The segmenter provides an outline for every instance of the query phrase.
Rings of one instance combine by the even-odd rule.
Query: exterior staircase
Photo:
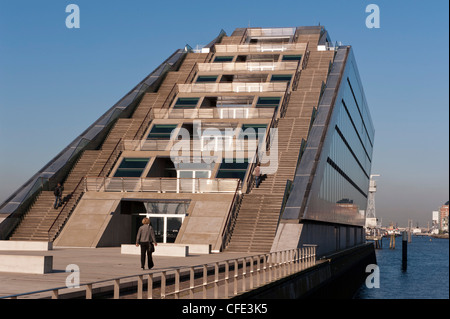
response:
[[[120,140],[126,140],[141,139],[151,122],[149,115],[152,108],[157,109],[167,106],[176,83],[184,83],[193,77],[193,70],[197,62],[205,62],[209,54],[187,54],[183,63],[179,70],[175,72],[169,72],[156,93],[146,93],[133,114],[131,118],[119,118],[104,141],[100,150],[85,150],[74,166],[63,184],[64,188],[63,195],[66,199],[62,206],[56,209],[53,208],[55,199],[52,191],[42,191],[9,238],[12,240],[53,241],[57,236],[84,193],[84,186],[83,181],[86,176],[107,176],[120,156]]]
[[[306,69],[302,70],[298,87],[292,91],[286,112],[285,117],[278,120],[278,147],[279,157],[278,168],[275,174],[269,175],[260,184],[259,188],[253,188],[249,194],[244,194],[235,224],[234,230],[226,250],[232,252],[259,252],[264,253],[270,251],[275,237],[282,206],[287,180],[293,181],[299,158],[302,139],[307,140],[313,110],[318,104],[322,87],[322,82],[326,82],[330,63],[334,57],[334,51],[311,51]]]

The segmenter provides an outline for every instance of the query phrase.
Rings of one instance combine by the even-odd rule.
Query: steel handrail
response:
[[[74,198],[73,196],[78,190],[78,189],[84,180],[82,177],[74,189],[71,194],[71,196],[64,205],[63,207],[58,214],[54,221],[50,227],[47,232],[47,235],[50,242],[50,232],[56,223],[59,219],[63,212],[66,208],[70,201]],[[76,203],[83,193],[82,191],[80,195],[75,201]]]

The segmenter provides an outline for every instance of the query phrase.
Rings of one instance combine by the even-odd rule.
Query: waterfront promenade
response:
[[[42,275],[0,272],[0,297],[11,295],[62,287],[66,287],[66,280],[72,273],[66,272],[67,265],[74,265],[79,266],[80,284],[94,282],[116,278],[137,275],[142,275],[150,273],[159,273],[163,271],[172,271],[176,268],[181,267],[189,267],[213,263],[225,260],[239,258],[249,255],[248,253],[222,253],[202,255],[192,255],[185,257],[175,257],[153,256],[155,267],[150,270],[142,270],[140,267],[140,256],[121,254],[121,247],[103,248],[60,248],[56,247],[52,250],[39,252],[25,251],[1,251],[2,254],[28,255],[39,256],[53,256],[53,272]],[[60,292],[61,297],[64,293],[86,290],[82,285],[81,288],[70,288]],[[48,292],[46,293],[20,297],[23,298],[39,298],[52,295]],[[136,276],[134,279],[129,279],[136,281]]]

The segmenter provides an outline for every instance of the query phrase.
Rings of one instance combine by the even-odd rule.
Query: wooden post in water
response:
[[[391,249],[395,249],[395,243],[396,239],[395,237],[395,233],[392,233],[390,236],[390,244],[389,248]]]
[[[402,270],[405,271],[407,270],[407,250],[408,240],[407,235],[408,235],[406,231],[405,230],[402,234]]]

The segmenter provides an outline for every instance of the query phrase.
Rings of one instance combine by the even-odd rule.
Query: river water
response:
[[[396,249],[389,249],[389,238],[383,238],[383,249],[376,249],[376,256],[379,269],[379,288],[368,288],[364,283],[355,295],[355,299],[449,299],[449,240],[418,236],[412,236],[412,243],[408,243],[407,252],[408,259],[406,272],[402,270],[402,236],[396,238]],[[372,277],[370,283],[374,284],[376,282]],[[368,272],[372,276],[374,273]]]

